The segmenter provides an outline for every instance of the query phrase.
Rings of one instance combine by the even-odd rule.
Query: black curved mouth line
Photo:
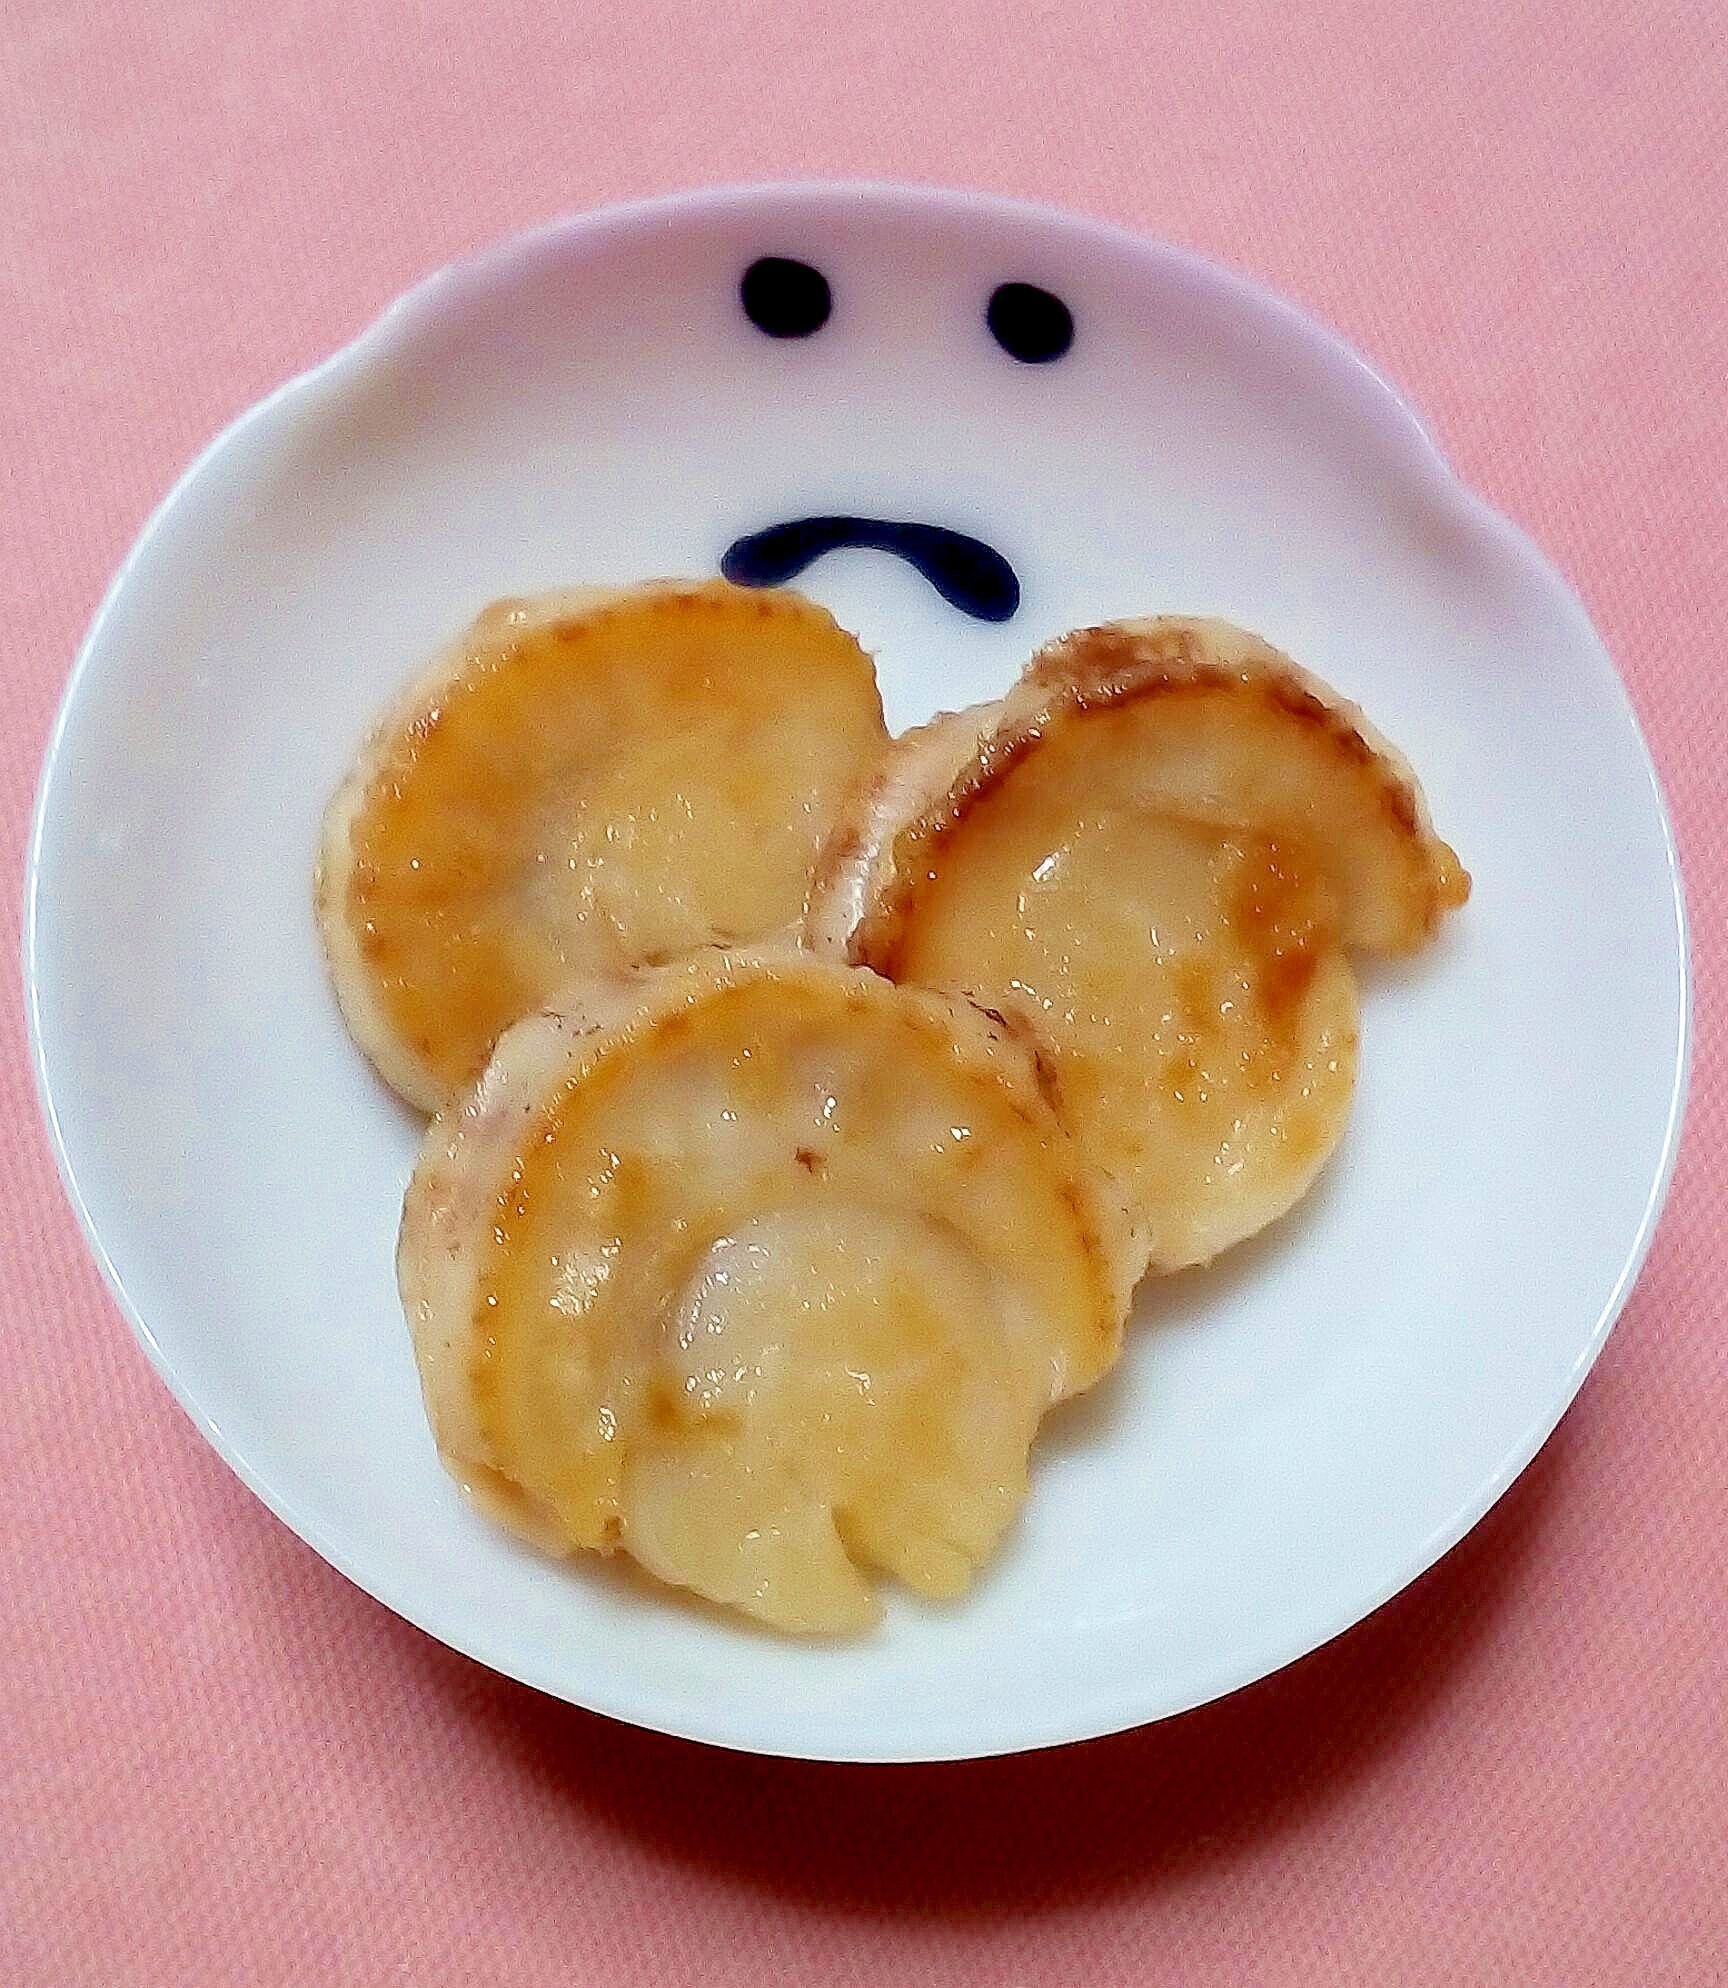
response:
[[[826,515],[790,520],[736,539],[720,560],[721,576],[738,585],[765,587],[786,584],[827,552],[847,547],[890,551],[906,559],[952,607],[979,621],[1002,622],[1011,618],[1020,604],[1020,584],[1009,561],[983,541],[941,526],[844,515]]]

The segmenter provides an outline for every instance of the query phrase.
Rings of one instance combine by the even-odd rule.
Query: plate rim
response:
[[[665,193],[571,212],[483,245],[441,266],[397,296],[344,344],[248,405],[195,454],[148,516],[104,591],[63,687],[39,772],[26,851],[21,949],[27,1034],[38,1105],[64,1191],[108,1291],[165,1387],[208,1444],[255,1497],[326,1563],[364,1593],[438,1642],[504,1676],[619,1723],[753,1755],[840,1762],[936,1762],[1033,1752],[1159,1723],[1276,1674],[1359,1625],[1431,1568],[1481,1521],[1528,1466],[1578,1396],[1646,1263],[1677,1168],[1693,1062],[1695,985],[1687,903],[1672,812],[1629,692],[1583,601],[1539,545],[1462,478],[1423,417],[1379,369],[1331,327],[1270,287],[1208,254],[1132,227],[1047,203],[942,185],[871,178],[741,181]],[[1053,230],[1115,256],[1159,262],[1186,282],[1277,327],[1349,391],[1351,414],[1401,446],[1398,462],[1476,541],[1488,540],[1571,621],[1639,756],[1660,831],[1674,922],[1678,982],[1677,1027],[1660,1157],[1618,1275],[1555,1400],[1538,1411],[1479,1487],[1341,1622],[1319,1635],[1298,1635],[1274,1662],[1252,1661],[1217,1685],[1153,1710],[1050,1722],[1024,1736],[940,1747],[821,1743],[748,1731],[749,1720],[701,1722],[646,1709],[626,1693],[572,1695],[569,1688],[487,1650],[485,1636],[454,1633],[370,1568],[363,1575],[324,1522],[272,1487],[176,1375],[171,1359],[130,1293],[96,1226],[63,1130],[46,1041],[39,969],[44,929],[43,872],[67,743],[101,659],[108,628],[136,573],[191,491],[232,450],[301,400],[388,356],[457,294],[488,288],[551,254],[574,253],[659,224],[837,202]]]

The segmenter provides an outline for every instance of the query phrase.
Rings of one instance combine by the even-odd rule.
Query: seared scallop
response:
[[[1119,1181],[1148,1239],[1148,1265],[1165,1270],[1207,1260],[1284,1213],[1306,1190],[1343,1132],[1356,1074],[1359,1002],[1348,950],[1398,954],[1422,947],[1468,893],[1469,877],[1433,830],[1414,773],[1355,708],[1258,639],[1222,622],[1167,617],[1079,631],[1045,648],[1005,699],[908,736],[840,824],[821,865],[806,930],[812,944],[902,982],[952,990],[1029,1024],[1045,1041],[1064,1109],[1086,1150]]]
[[[1014,1033],[966,1004],[785,947],[695,954],[677,963],[567,990],[560,1006],[506,1031],[478,1087],[434,1120],[406,1201],[398,1267],[434,1434],[447,1465],[489,1512],[540,1544],[561,1551],[624,1549],[658,1578],[790,1632],[854,1632],[877,1618],[872,1571],[884,1570],[931,1598],[959,1594],[997,1545],[1026,1492],[1028,1446],[1051,1404],[1095,1382],[1114,1361],[1137,1259],[1119,1211],[1056,1117],[1033,1058]]]
[[[842,797],[866,774],[887,742],[872,662],[818,606],[795,594],[672,581],[621,591],[591,589],[495,604],[416,684],[368,743],[326,814],[317,889],[320,924],[338,998],[356,1041],[401,1095],[430,1112],[478,1075],[497,1036],[572,975],[623,968],[701,944],[749,942],[792,924],[803,910],[814,861]]]

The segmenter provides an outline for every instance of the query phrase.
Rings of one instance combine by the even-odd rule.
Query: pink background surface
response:
[[[1722,1029],[1728,727],[1728,42],[1700,0],[1316,0],[1314,5],[987,5],[736,0],[584,10],[540,2],[15,0],[0,17],[0,589],[0,826],[15,879],[45,733],[78,642],[116,561],[188,455],[245,403],[351,335],[397,291],[457,252],[554,212],[729,178],[870,175],[971,185],[1058,201],[1200,246],[1283,288],[1356,341],[1427,410],[1465,475],[1534,534],[1578,585],[1630,683],[1676,812],[1694,919],[1699,1029],[1688,1142],[1650,1265],[1592,1381],[1528,1476],[1459,1550],[1380,1615],[1285,1675],[1167,1726],[1041,1758],[931,1769],[832,1769],[736,1758],[619,1729],[493,1678],[400,1624],[318,1562],[233,1481],[156,1384],[84,1254],[37,1126],[17,996],[0,1010],[0,1326],[5,1362],[0,1543],[0,1979],[9,1984],[635,1983],[1698,1983],[1727,1977],[1728,1366],[1720,1305],[1728,1240]]]

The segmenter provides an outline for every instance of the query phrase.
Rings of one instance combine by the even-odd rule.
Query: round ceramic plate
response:
[[[115,1292],[168,1385],[244,1481],[327,1560],[406,1618],[505,1674],[636,1724],[764,1752],[869,1760],[975,1756],[1106,1733],[1198,1705],[1281,1666],[1364,1616],[1456,1542],[1528,1462],[1581,1383],[1639,1266],[1670,1173],[1686,1070],[1689,980],[1674,851],[1648,757],[1616,674],[1575,598],[1527,543],[1458,484],[1420,423],[1358,358],[1285,305],[1191,254],[1051,212],[954,194],[834,185],[709,192],[575,219],[479,256],[417,289],[347,350],[250,411],[186,475],[127,561],[77,663],[42,783],[28,888],[27,970],[41,1089],[69,1188]],[[1164,610],[1224,615],[1261,633],[1357,701],[1412,758],[1476,892],[1436,949],[1367,985],[1360,1090],[1346,1141],[1297,1214],[1212,1269],[1146,1289],[1118,1372],[1048,1427],[1022,1522],[967,1600],[944,1608],[895,1597],[877,1634],[836,1648],[771,1639],[607,1571],[544,1561],[466,1509],[433,1453],[393,1279],[394,1232],[420,1126],[375,1080],[346,1036],[324,976],[309,894],[320,813],[379,707],[487,601],[571,583],[713,573],[734,542],[779,522],[835,514],[956,530],[987,543],[1019,577],[1018,611],[990,622],[953,607],[908,560],[866,547],[829,552],[800,580],[875,652],[891,725],[1001,691],[1043,639],[1084,622]],[[741,273],[766,256],[818,270],[832,307],[807,336],[770,336],[741,308]],[[1072,316],[1072,341],[1056,356],[1013,356],[987,321],[1000,285],[1041,289]],[[795,284],[761,308],[809,319]]]

